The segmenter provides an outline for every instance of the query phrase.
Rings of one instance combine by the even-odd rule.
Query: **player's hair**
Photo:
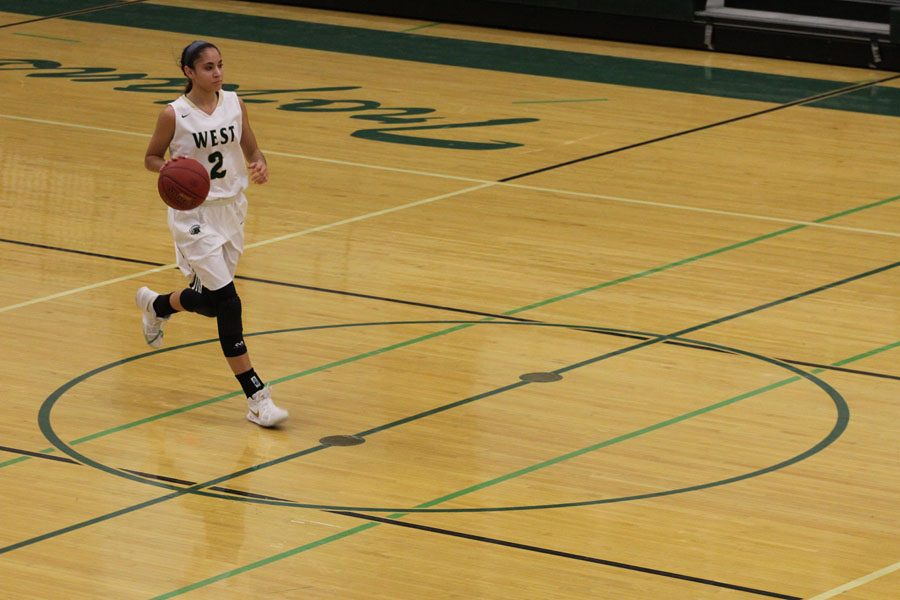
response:
[[[195,40],[183,49],[180,60],[180,66],[183,73],[185,67],[194,68],[194,64],[202,51],[208,48],[215,48],[218,52],[218,47],[209,42],[201,40]],[[192,90],[192,81],[188,78],[184,92],[186,94]]]

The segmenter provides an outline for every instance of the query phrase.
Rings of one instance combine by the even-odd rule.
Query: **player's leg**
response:
[[[204,227],[200,224],[204,219],[205,210],[179,211],[169,209],[167,215],[168,225],[173,239],[177,266],[185,276],[193,278],[192,287],[178,292],[159,294],[147,287],[142,287],[136,291],[135,301],[142,314],[142,326],[145,340],[151,347],[158,348],[163,345],[163,327],[173,313],[183,310],[188,310],[211,317],[215,316],[207,300],[200,295],[201,285],[193,264],[204,260],[210,251],[226,243],[226,239],[213,227]]]
[[[216,317],[216,311],[210,299],[210,290],[202,286],[199,278],[195,275],[191,287],[163,296],[157,299],[154,304],[157,313],[162,316],[176,312],[186,311],[196,313],[211,318]]]
[[[275,405],[271,397],[271,390],[255,371],[243,336],[242,313],[242,304],[235,287],[233,280],[241,250],[232,243],[226,243],[201,262],[194,264],[196,272],[203,284],[203,296],[207,297],[216,315],[220,344],[229,366],[244,391],[248,404],[247,419],[264,427],[270,427],[286,419],[288,415],[287,411]],[[220,231],[226,228],[221,226]]]
[[[248,408],[247,419],[264,427],[274,426],[289,417],[287,411],[275,405],[272,400],[270,387],[265,384],[253,367],[247,347],[243,337],[242,318],[242,305],[233,282],[229,283],[221,288],[209,291],[209,296],[216,313],[220,345],[227,362],[247,398]]]
[[[135,300],[142,313],[142,324],[145,340],[151,347],[158,348],[163,345],[163,327],[171,315],[177,312],[184,311],[194,312],[209,317],[216,317],[215,310],[210,301],[208,293],[204,295],[198,279],[194,278],[201,290],[197,291],[194,286],[175,292],[159,294],[145,286],[137,291]]]

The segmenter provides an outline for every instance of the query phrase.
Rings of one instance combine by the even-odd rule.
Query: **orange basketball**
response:
[[[158,185],[159,195],[166,204],[176,210],[189,210],[201,205],[209,193],[210,185],[209,175],[202,163],[190,158],[177,158],[172,160],[159,172]]]

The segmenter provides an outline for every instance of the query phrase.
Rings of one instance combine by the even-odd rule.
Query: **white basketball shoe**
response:
[[[288,411],[275,405],[272,400],[270,387],[267,386],[247,399],[248,405],[248,412],[246,416],[248,420],[263,427],[273,427],[288,418]]]
[[[136,304],[142,313],[142,325],[144,337],[147,344],[154,348],[160,348],[163,344],[163,326],[168,319],[157,316],[153,306],[153,301],[160,295],[145,286],[137,290],[135,298]]]

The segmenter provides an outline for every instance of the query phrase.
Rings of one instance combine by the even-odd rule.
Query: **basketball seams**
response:
[[[160,196],[166,204],[177,210],[190,210],[203,203],[209,191],[210,182],[209,176],[204,167],[198,161],[187,158],[177,158],[166,164],[160,171],[158,181],[158,191]]]
[[[165,191],[165,197],[168,201],[167,204],[171,205],[176,203],[180,206],[172,206],[178,210],[188,210],[193,207],[191,205],[195,200],[195,196],[192,194],[190,189],[183,186],[176,180],[169,177],[162,177],[162,185]]]

